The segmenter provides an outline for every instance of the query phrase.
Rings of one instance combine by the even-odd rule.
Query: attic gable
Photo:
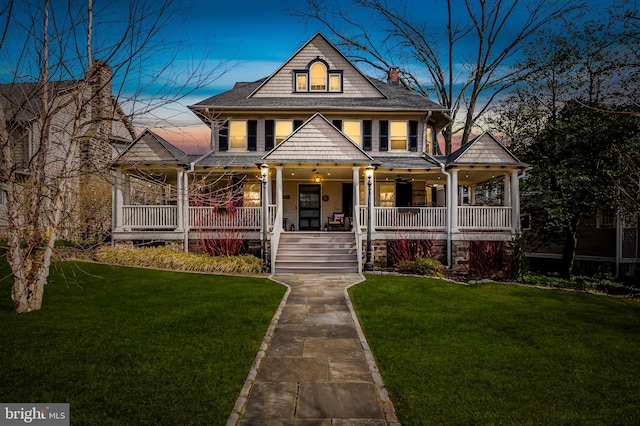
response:
[[[319,113],[316,113],[285,140],[263,157],[264,161],[287,163],[320,163],[324,162],[337,163],[352,163],[360,161],[367,163],[374,162],[373,158],[363,151]]]
[[[117,158],[116,163],[120,164],[135,163],[155,164],[162,163],[173,163],[177,164],[182,162],[186,159],[187,154],[148,129],[147,129]]]
[[[321,34],[321,33],[317,33],[274,73],[268,78],[254,91],[247,97],[251,98],[268,97],[301,97],[318,96],[319,92],[295,92],[296,72],[305,71],[315,62],[322,62],[327,68],[329,73],[333,72],[340,75],[342,91],[332,92],[322,92],[321,97],[376,98],[384,99],[386,96],[365,76],[332,44]]]
[[[447,159],[448,164],[493,164],[510,165],[523,164],[514,155],[491,134],[485,132],[462,147],[457,151],[451,154]]]

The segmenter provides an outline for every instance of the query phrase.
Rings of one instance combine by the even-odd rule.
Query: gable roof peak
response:
[[[446,157],[447,164],[470,164],[481,163],[486,164],[525,165],[515,155],[490,132],[486,131],[474,138]]]
[[[328,50],[322,51],[318,48],[321,52],[315,51],[311,56],[311,61],[321,60],[328,65],[329,57],[333,55],[344,67],[353,71],[364,84],[369,87],[369,90],[377,96],[387,98],[386,94],[370,81],[370,79],[347,58],[322,32],[318,31],[309,39],[288,59],[274,72],[257,86],[247,97],[247,99],[256,96],[266,86],[284,72],[287,67],[296,69],[300,69],[299,63],[294,65],[295,61],[303,56],[304,51],[309,56],[307,49],[314,49],[316,44],[326,44]],[[310,61],[308,57],[303,61],[306,67]],[[290,82],[291,78],[288,74],[285,80]],[[315,43],[319,38],[325,43]]]
[[[350,163],[357,162],[371,163],[377,161],[365,152],[335,126],[320,112],[316,112],[283,141],[262,157],[262,161],[267,161],[307,163],[312,162]]]

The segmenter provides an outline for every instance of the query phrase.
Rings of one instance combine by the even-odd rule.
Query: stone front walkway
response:
[[[394,411],[357,320],[345,289],[363,279],[359,274],[294,274],[272,276],[273,280],[287,285],[289,289],[275,317],[227,425],[246,426],[250,425],[343,426],[382,426],[398,424]]]

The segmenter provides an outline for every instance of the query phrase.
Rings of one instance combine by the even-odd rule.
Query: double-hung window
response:
[[[230,120],[228,124],[229,128],[229,149],[236,150],[247,149],[248,136],[247,131],[247,122],[243,120]]]
[[[379,199],[380,207],[395,207],[395,185],[388,183],[384,183],[379,185]]]
[[[356,145],[361,146],[362,136],[361,121],[352,121],[344,120],[342,124],[342,129],[344,134],[348,136]]]
[[[389,121],[389,128],[390,126],[389,132],[390,146],[391,150],[407,150],[407,121]]]
[[[280,144],[287,137],[293,132],[293,121],[289,120],[276,120],[275,123],[275,141],[276,145]]]
[[[299,92],[305,92],[309,90],[308,87],[308,76],[307,72],[299,72],[297,73],[296,74],[296,91]]]
[[[258,183],[254,183],[252,184],[245,184],[243,188],[243,207],[259,207],[261,203],[261,185]]]

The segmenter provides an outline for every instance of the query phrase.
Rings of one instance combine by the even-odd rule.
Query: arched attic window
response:
[[[312,64],[309,69],[310,81],[310,91],[327,91],[327,68],[323,62],[317,61]]]
[[[328,64],[320,58],[316,58],[309,64],[305,70],[299,70],[295,71],[295,92],[342,92],[342,70],[331,70]]]

